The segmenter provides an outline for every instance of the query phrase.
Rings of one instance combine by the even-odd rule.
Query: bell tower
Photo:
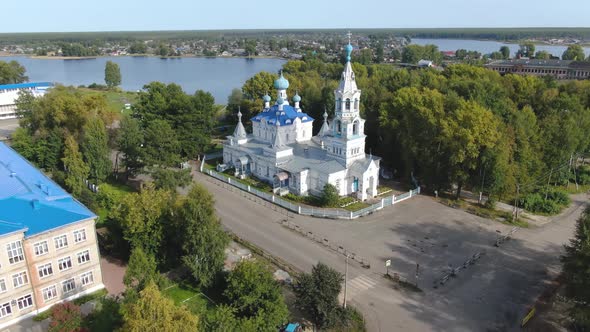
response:
[[[365,156],[364,150],[365,146],[364,124],[365,120],[360,117],[360,101],[361,91],[357,86],[354,73],[352,69],[351,56],[353,49],[351,42],[351,34],[348,33],[349,42],[344,48],[346,55],[346,62],[341,77],[338,88],[334,91],[335,99],[335,116],[332,122],[332,147],[327,149],[333,156],[344,160],[347,167],[354,161]]]

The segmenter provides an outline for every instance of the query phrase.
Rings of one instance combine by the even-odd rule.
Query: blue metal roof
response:
[[[25,230],[25,236],[30,236],[73,223],[95,217],[97,216],[76,200],[62,188],[46,176],[16,152],[4,143],[0,142],[0,236],[19,230]]]
[[[313,121],[314,119],[307,114],[302,112],[298,112],[293,106],[287,105],[283,105],[283,109],[281,112],[278,105],[274,105],[255,116],[250,120],[256,122],[261,122],[264,118],[267,123],[276,124],[277,118],[281,126],[287,125],[291,125],[296,118],[300,119],[302,123]]]
[[[52,87],[54,83],[46,82],[34,82],[32,83],[22,83],[16,84],[0,85],[0,90],[19,89],[31,88],[46,87]]]

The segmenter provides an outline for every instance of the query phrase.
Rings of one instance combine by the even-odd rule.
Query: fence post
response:
[[[228,176],[227,181],[230,185],[231,183],[231,178],[229,177]]]
[[[275,201],[275,197],[273,194],[272,199],[273,204]]]
[[[301,206],[298,206],[298,214],[301,214]]]
[[[384,207],[384,199],[381,199],[381,209],[385,208]]]
[[[353,219],[353,212],[351,211],[350,210],[349,217],[350,215],[349,219]]]
[[[252,191],[251,190],[251,188],[249,184],[247,188],[248,192]]]

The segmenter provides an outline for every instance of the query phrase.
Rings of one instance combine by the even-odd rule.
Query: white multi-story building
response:
[[[357,87],[355,77],[350,61],[350,57],[353,47],[349,43],[345,48],[347,55],[347,61],[338,87],[335,91],[335,116],[329,123],[326,112],[320,132],[313,137],[312,128],[314,119],[302,111],[299,104],[302,98],[297,94],[293,97],[293,107],[289,104],[287,92],[290,83],[281,75],[273,84],[277,92],[277,101],[271,106],[271,96],[264,96],[264,110],[251,119],[253,130],[252,134],[247,134],[241,120],[241,113],[237,113],[239,120],[233,135],[229,136],[224,145],[223,156],[224,164],[235,168],[236,175],[241,176],[251,175],[274,184],[275,192],[282,194],[290,192],[300,195],[319,195],[326,184],[333,184],[338,190],[340,195],[352,195],[362,200],[377,196],[377,190],[380,158],[365,153],[364,119],[361,118],[359,109],[361,92]]]
[[[54,304],[67,300],[71,300],[83,295],[103,288],[99,254],[96,237],[95,226],[96,215],[90,211],[5,144],[0,142],[0,330],[23,319],[49,309]]]
[[[39,82],[37,83],[25,83],[4,85],[0,85],[0,120],[11,119],[17,117],[16,100],[18,99],[20,91],[29,91],[34,96],[41,96],[54,84],[46,82]]]

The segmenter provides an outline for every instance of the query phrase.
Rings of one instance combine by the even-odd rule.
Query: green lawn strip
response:
[[[173,300],[176,305],[184,305],[193,313],[199,315],[206,313],[214,304],[202,293],[197,289],[191,286],[186,283],[180,283],[172,286],[163,290],[162,293],[169,298]]]
[[[363,202],[358,201],[360,202],[356,202],[345,207],[343,208],[349,211],[357,211],[365,208],[370,206],[371,205]]]

